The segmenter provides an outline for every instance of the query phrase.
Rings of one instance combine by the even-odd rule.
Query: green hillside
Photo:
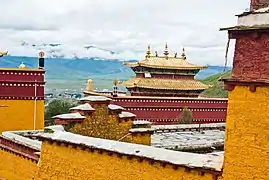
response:
[[[227,98],[228,92],[223,89],[224,85],[223,82],[219,81],[220,78],[224,78],[231,77],[231,71],[228,71],[224,73],[220,73],[209,77],[202,80],[201,81],[205,84],[209,85],[210,87],[209,89],[205,90],[202,94],[202,96],[208,97],[212,97]]]

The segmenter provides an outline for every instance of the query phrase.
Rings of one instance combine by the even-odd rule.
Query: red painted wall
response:
[[[44,99],[44,73],[46,73],[42,70],[30,70],[32,69],[27,70],[23,69],[24,70],[14,69],[0,69],[0,97],[1,99],[5,98],[12,99],[25,99],[34,98],[35,92],[35,84],[36,82],[37,95],[38,99]]]
[[[187,98],[180,98],[154,97],[118,97],[113,99],[113,103],[124,107],[126,111],[131,112],[137,115],[136,119],[144,120],[148,120],[157,124],[171,124],[175,122],[182,112],[182,107],[186,106],[192,111],[193,119],[194,123],[208,123],[225,122],[226,117],[227,105],[227,99],[209,99]]]
[[[36,80],[38,82],[44,82],[44,71],[38,71],[28,70],[30,71],[24,70],[21,71],[17,70],[1,70],[0,68],[0,80],[1,82],[5,81],[28,82],[34,82]]]
[[[255,10],[260,8],[267,7],[269,4],[269,0],[251,0],[250,6],[250,10]]]
[[[10,85],[3,84],[5,85],[0,84],[0,98],[3,97],[7,97],[7,98],[11,97],[13,100],[13,97],[22,98],[30,98],[30,97],[34,98],[35,94],[35,89],[34,84],[24,84],[24,86],[18,86],[18,83],[15,87],[13,83],[12,85],[8,84]],[[37,84],[36,91],[36,92],[38,99],[44,99],[44,86],[39,84]]]
[[[256,37],[253,31],[252,32],[241,34],[234,35],[234,38],[236,38],[235,52],[234,56],[233,69],[232,73],[233,77],[237,78],[246,79],[250,79],[254,80],[261,79],[269,79],[269,32],[261,34],[261,36],[260,37]]]

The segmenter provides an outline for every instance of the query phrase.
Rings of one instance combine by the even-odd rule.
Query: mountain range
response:
[[[108,88],[112,87],[112,81],[116,79],[122,80],[126,80],[135,75],[130,68],[123,65],[123,61],[119,59],[107,59],[96,57],[86,58],[82,59],[78,58],[57,58],[46,58],[45,62],[45,66],[46,74],[45,76],[47,84],[46,88],[49,89],[55,88],[68,89],[78,89],[84,88],[85,81],[90,78],[94,80],[94,86],[97,88]],[[27,67],[32,68],[37,67],[38,63],[38,58],[28,57],[5,56],[0,59],[0,67],[17,67],[23,62]],[[223,71],[225,67],[219,66],[208,66],[207,68],[202,70],[196,75],[196,79],[204,79],[215,74],[217,74]],[[231,67],[227,67],[227,71],[231,69]],[[129,61],[135,61],[134,59]]]

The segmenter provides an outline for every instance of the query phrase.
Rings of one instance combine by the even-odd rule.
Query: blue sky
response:
[[[71,56],[75,54],[80,57],[87,56],[98,56],[106,58],[112,58],[110,54],[101,50],[91,49],[85,53],[84,45],[94,45],[114,51],[118,53],[117,58],[126,59],[142,59],[148,44],[151,44],[152,51],[158,50],[160,55],[163,51],[166,41],[171,52],[180,52],[183,46],[185,47],[188,59],[192,62],[200,64],[207,64],[222,65],[224,61],[225,45],[227,40],[227,36],[226,32],[218,32],[219,28],[229,26],[235,25],[237,20],[234,15],[244,11],[249,5],[249,0],[205,0],[201,1],[193,0],[184,1],[180,0],[114,0],[112,1],[104,0],[8,0],[0,0],[1,5],[0,18],[0,33],[1,37],[0,46],[1,50],[9,50],[11,55],[21,55],[32,56],[37,54],[37,50],[31,47],[21,47],[22,40],[30,44],[55,43],[64,44],[57,49],[67,57]],[[230,52],[229,65],[232,61],[232,48]]]

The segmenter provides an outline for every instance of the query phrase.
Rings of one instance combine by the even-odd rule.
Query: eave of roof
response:
[[[237,26],[222,28],[220,28],[220,31],[227,31],[225,30],[232,31],[240,31],[255,30],[269,30],[269,24],[265,24],[261,25],[248,26],[244,26],[240,25],[242,26]]]
[[[176,79],[166,79],[148,78],[133,78],[125,82],[123,82],[123,85],[128,88],[132,88],[136,87],[152,89],[157,89],[176,90],[204,90],[208,88],[208,86],[199,81],[194,80]]]

